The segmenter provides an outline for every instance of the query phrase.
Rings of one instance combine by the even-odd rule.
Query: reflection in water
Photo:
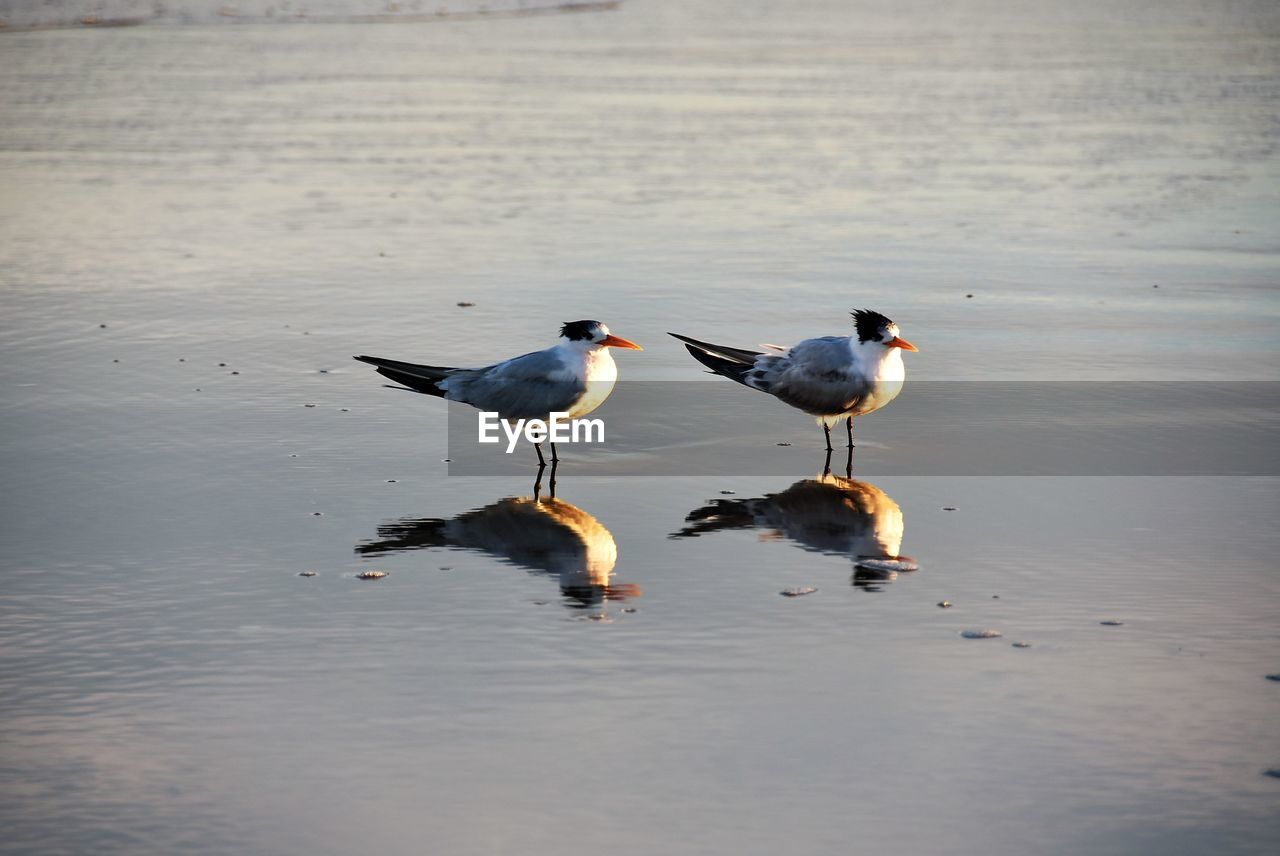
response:
[[[899,553],[904,527],[903,515],[900,506],[875,485],[826,473],[818,478],[801,480],[780,493],[750,499],[714,500],[711,504],[691,511],[686,518],[687,526],[670,536],[675,539],[698,536],[721,530],[763,529],[762,540],[789,540],[804,549],[827,554],[849,556],[854,562],[853,585],[872,591],[879,591],[882,583],[895,579],[898,571],[915,570],[917,566],[912,559]],[[873,560],[870,565],[859,564],[861,560]]]
[[[592,515],[569,503],[555,498],[511,497],[448,519],[406,518],[378,527],[379,539],[356,546],[358,555],[375,555],[429,548],[451,548],[481,552],[530,571],[557,577],[563,594],[574,601],[573,606],[590,607],[611,599],[620,600],[641,595],[638,584],[611,584],[612,572],[617,560],[617,547],[611,532]]]

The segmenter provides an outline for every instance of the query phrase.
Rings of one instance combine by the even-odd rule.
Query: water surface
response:
[[[883,310],[915,344],[903,406],[915,381],[1277,380],[1277,12],[1266,4],[1127,1],[1107,4],[629,3],[608,14],[404,25],[173,27],[15,33],[0,36],[0,370],[3,455],[0,810],[7,852],[498,853],[1264,853],[1278,840],[1278,684],[1276,478],[907,476],[886,465],[897,437],[868,417],[854,483],[823,482],[813,422],[797,414],[759,449],[787,465],[712,476],[593,476],[586,457],[559,468],[556,503],[534,503],[533,469],[496,477],[451,477],[441,403],[389,391],[351,353],[469,364],[545,346],[562,321],[597,317],[647,349],[618,359],[629,380],[691,380],[698,370],[665,330],[748,346],[843,331],[854,306]],[[864,552],[909,554],[920,569],[871,580],[855,566]],[[969,641],[960,632],[986,627],[1004,637]]]

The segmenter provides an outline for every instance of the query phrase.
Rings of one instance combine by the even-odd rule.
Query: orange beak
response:
[[[644,350],[640,345],[623,338],[610,334],[600,341],[600,345],[608,347],[615,347],[640,351]]]
[[[906,340],[899,337],[896,337],[885,344],[886,346],[892,348],[900,348],[907,351],[918,352],[918,348]]]

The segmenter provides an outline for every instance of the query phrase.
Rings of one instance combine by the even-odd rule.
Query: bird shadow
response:
[[[480,554],[557,581],[566,606],[585,609],[641,596],[640,586],[613,580],[618,553],[615,539],[609,529],[588,511],[554,496],[555,466],[551,465],[550,496],[541,496],[543,470],[539,471],[533,496],[508,497],[448,518],[405,517],[378,525],[376,538],[359,543],[353,550],[359,556],[383,556],[420,550],[454,550]]]
[[[684,527],[668,536],[672,540],[701,537],[727,530],[760,530],[762,541],[784,541],[807,551],[850,558],[853,565],[851,585],[870,592],[880,591],[901,572],[917,570],[916,561],[900,552],[905,520],[900,506],[875,485],[830,473],[829,462],[820,476],[799,480],[783,491],[754,498],[716,499],[687,513]]]

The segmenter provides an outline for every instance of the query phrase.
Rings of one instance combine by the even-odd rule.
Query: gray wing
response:
[[[788,404],[813,415],[834,415],[854,409],[872,389],[872,383],[860,375],[849,347],[849,340],[844,337],[822,337],[803,341],[781,355],[760,355],[746,380],[747,384],[768,392]]]
[[[514,419],[547,418],[552,411],[567,412],[586,391],[585,381],[577,377],[560,359],[553,349],[530,353],[483,368],[455,372],[441,383],[446,399],[467,403],[482,410],[498,412],[502,418]]]

